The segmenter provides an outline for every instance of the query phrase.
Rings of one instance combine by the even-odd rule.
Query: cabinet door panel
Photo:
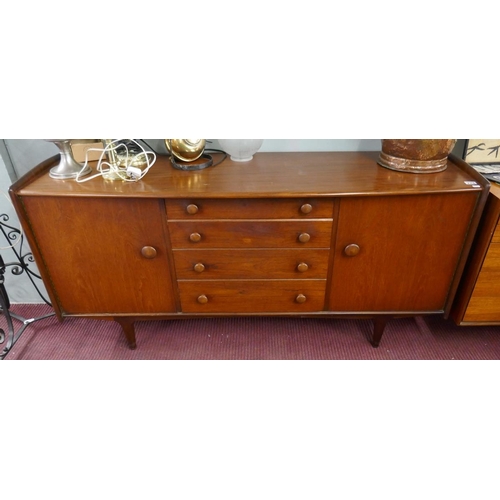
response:
[[[35,239],[47,269],[56,295],[63,311],[74,314],[171,312],[176,310],[173,293],[163,226],[163,211],[160,202],[154,199],[127,199],[64,197],[24,197],[23,203],[33,230]],[[145,252],[146,258],[141,252],[144,247],[154,248]]]
[[[447,296],[458,262],[476,200],[474,193],[448,193],[441,194],[353,198],[341,199],[329,304],[331,310],[340,311],[440,311],[445,307]],[[354,251],[352,256],[346,255],[346,247],[353,244],[359,246],[359,252]]]

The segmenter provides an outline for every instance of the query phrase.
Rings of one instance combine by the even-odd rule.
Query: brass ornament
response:
[[[206,139],[165,139],[165,144],[168,151],[177,158],[182,161],[189,162],[197,160],[203,154],[206,142]]]

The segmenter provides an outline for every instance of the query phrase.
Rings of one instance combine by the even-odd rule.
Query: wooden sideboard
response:
[[[387,320],[391,317],[435,313],[448,315],[488,193],[489,183],[459,158],[450,157],[446,171],[430,174],[412,174],[389,170],[377,164],[378,152],[314,152],[306,153],[257,153],[250,162],[234,162],[228,159],[218,165],[199,171],[174,170],[167,157],[160,157],[144,179],[133,184],[96,178],[80,184],[72,180],[53,180],[47,173],[59,160],[51,157],[12,185],[10,193],[58,318],[77,316],[114,320],[121,323],[130,347],[136,347],[135,320],[228,315],[274,315],[304,317],[334,317],[373,318],[375,324],[372,345],[378,346]]]
[[[450,315],[455,322],[460,325],[500,325],[500,186],[492,183],[481,221],[477,231],[454,303]]]

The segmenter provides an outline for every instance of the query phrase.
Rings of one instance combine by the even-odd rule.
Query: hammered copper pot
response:
[[[382,150],[379,156],[378,163],[382,166],[393,170],[417,173],[426,173],[439,172],[445,170],[447,166],[447,159],[457,141],[456,139],[382,139]]]

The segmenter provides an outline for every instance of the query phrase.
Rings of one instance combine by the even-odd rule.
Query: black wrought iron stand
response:
[[[10,243],[9,248],[12,249],[17,260],[9,263],[5,263],[3,258],[0,254],[0,313],[6,317],[8,333],[0,327],[0,346],[6,342],[5,346],[0,355],[0,360],[4,359],[16,343],[26,328],[34,322],[54,316],[55,312],[40,317],[30,318],[25,318],[10,311],[10,300],[5,285],[5,272],[8,267],[12,267],[12,274],[19,276],[25,272],[38,294],[47,305],[51,306],[51,304],[44,296],[37,284],[36,280],[42,280],[39,275],[29,268],[29,263],[34,263],[34,259],[31,252],[23,253],[23,248],[24,238],[21,230],[7,224],[9,217],[6,213],[0,216],[0,230],[3,234],[5,239]],[[19,321],[23,324],[16,333],[14,328],[13,319]]]

